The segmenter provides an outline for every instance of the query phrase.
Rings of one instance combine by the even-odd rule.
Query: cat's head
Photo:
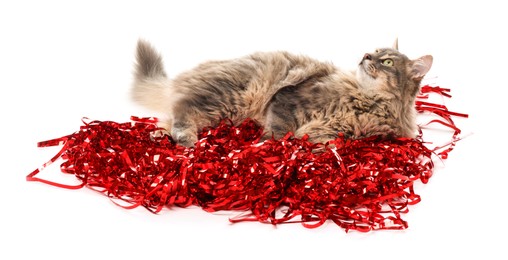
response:
[[[416,59],[412,60],[398,51],[397,40],[392,48],[383,48],[375,50],[373,53],[366,53],[360,63],[356,75],[357,79],[362,87],[367,90],[376,92],[381,91],[386,91],[395,95],[400,98],[409,97],[415,97],[418,92],[420,83],[423,78],[431,68],[433,59],[431,55],[426,55]]]

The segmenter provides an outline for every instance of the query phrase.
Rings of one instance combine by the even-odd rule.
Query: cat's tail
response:
[[[133,100],[143,106],[155,111],[166,112],[170,104],[168,103],[173,95],[171,93],[171,83],[165,72],[161,55],[147,42],[143,40],[139,40],[137,44],[135,69],[134,74],[134,82],[131,91],[131,96]]]

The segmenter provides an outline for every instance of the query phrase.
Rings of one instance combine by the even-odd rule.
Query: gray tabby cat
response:
[[[416,137],[415,102],[421,81],[432,65],[432,56],[428,55],[412,60],[398,51],[397,41],[393,48],[382,48],[364,55],[355,72],[341,70],[330,63],[321,62],[304,56],[281,52],[256,53],[237,59],[206,62],[189,71],[183,73],[172,79],[168,78],[164,70],[161,56],[147,42],[140,40],[137,47],[137,61],[132,94],[134,100],[147,107],[163,113],[168,116],[160,125],[168,130],[177,143],[189,147],[193,146],[197,140],[197,134],[203,127],[216,125],[221,119],[228,118],[237,124],[248,118],[254,119],[264,127],[265,133],[263,140],[270,138],[280,138],[290,131],[298,138],[307,133],[312,142],[324,142],[337,138],[339,131],[349,138],[360,138],[376,135],[387,137]]]

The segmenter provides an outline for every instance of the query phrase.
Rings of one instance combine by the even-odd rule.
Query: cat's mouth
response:
[[[376,72],[375,74],[376,69],[373,63],[371,54],[367,53],[366,53],[359,64],[359,66],[362,72],[363,72],[368,76],[374,79],[376,78]]]

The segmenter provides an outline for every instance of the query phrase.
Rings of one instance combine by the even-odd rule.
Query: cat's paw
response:
[[[152,140],[154,140],[158,138],[162,138],[166,136],[171,136],[169,132],[167,130],[163,129],[158,129],[160,130],[156,130],[150,133],[150,136]]]

